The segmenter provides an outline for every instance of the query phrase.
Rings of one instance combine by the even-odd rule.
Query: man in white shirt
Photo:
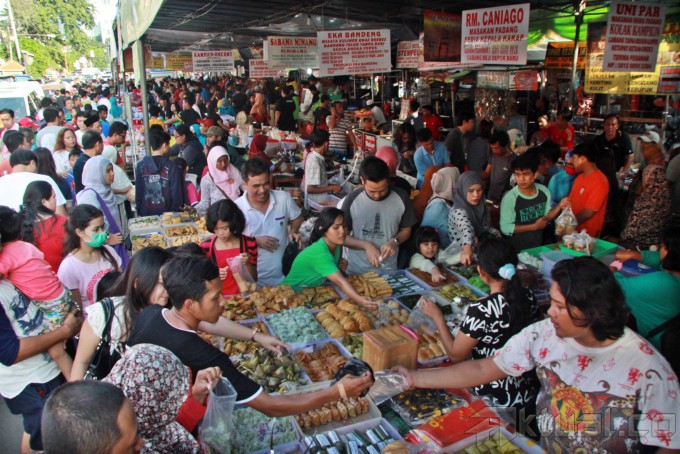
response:
[[[328,151],[329,143],[329,132],[322,130],[315,130],[311,137],[312,147],[312,152],[307,156],[305,164],[305,189],[307,196],[307,200],[319,200],[324,193],[331,192],[340,192],[343,188],[337,184],[328,184],[324,155]]]
[[[284,253],[289,241],[300,241],[299,230],[303,220],[300,209],[286,191],[271,190],[270,173],[269,166],[262,159],[254,158],[245,162],[242,172],[243,184],[245,192],[235,203],[239,206],[246,218],[246,228],[244,234],[256,238],[258,246],[258,282],[264,285],[276,286],[283,280],[282,261]]]
[[[370,99],[366,102],[367,107],[371,107],[371,114],[374,120],[376,126],[379,127],[383,125],[387,122],[385,115],[381,107],[377,104],[375,104],[374,100]]]
[[[32,181],[46,181],[51,185],[56,197],[57,205],[56,213],[61,215],[68,216],[65,206],[66,201],[63,195],[54,180],[48,176],[37,174],[37,157],[33,151],[25,149],[20,149],[13,152],[10,158],[10,163],[12,167],[12,173],[4,176],[0,179],[0,204],[11,208],[18,211],[23,203],[23,199],[26,188]]]
[[[56,142],[56,137],[60,130],[65,126],[60,125],[61,120],[59,116],[60,110],[54,107],[49,107],[44,110],[43,115],[45,122],[46,120],[47,125],[37,133],[36,140],[37,147],[43,147],[47,148],[51,151],[54,151],[54,146]]]

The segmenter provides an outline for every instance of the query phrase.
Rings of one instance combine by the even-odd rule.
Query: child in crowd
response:
[[[517,185],[505,194],[501,202],[500,223],[501,232],[509,238],[517,252],[530,248],[541,246],[543,238],[543,231],[550,221],[555,218],[561,209],[561,203],[551,209],[551,200],[550,193],[544,185],[535,182],[539,166],[539,154],[530,150],[513,160],[511,166]]]
[[[0,279],[8,278],[16,288],[35,304],[38,309],[42,312],[42,316],[35,318],[36,324],[26,328],[28,337],[56,330],[62,325],[66,316],[73,306],[72,295],[62,284],[48,262],[44,258],[44,254],[32,244],[21,240],[22,219],[20,215],[10,208],[0,205]],[[48,352],[68,380],[73,361],[64,351],[63,344],[59,343],[49,348]]]
[[[240,293],[234,271],[229,263],[239,256],[241,265],[252,277],[253,282],[257,282],[257,264],[258,250],[255,238],[243,235],[246,223],[245,217],[239,207],[231,199],[223,199],[210,206],[207,213],[206,224],[208,230],[216,236],[200,245],[208,255],[219,268],[220,278],[223,282],[223,295],[232,295]]]
[[[193,206],[199,202],[199,198],[198,193],[196,187],[192,181],[186,179],[188,171],[188,164],[184,158],[178,157],[174,161],[180,169],[181,174],[184,187],[184,199],[186,205]]]
[[[439,250],[440,242],[438,231],[432,227],[420,227],[417,231],[415,237],[416,245],[418,252],[413,255],[410,261],[410,267],[431,274],[432,283],[444,282],[445,278],[438,266],[434,263]]]
[[[58,272],[59,278],[71,292],[75,301],[81,304],[82,308],[86,310],[92,304],[97,301],[96,294],[96,287],[100,279],[111,270],[121,270],[121,258],[112,247],[105,245],[108,237],[105,227],[104,216],[101,210],[91,205],[85,204],[79,204],[72,210],[66,230],[66,237],[64,243],[64,251],[68,254],[61,263]]]

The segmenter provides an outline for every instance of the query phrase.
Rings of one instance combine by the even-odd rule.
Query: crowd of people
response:
[[[445,280],[443,264],[474,265],[490,293],[469,306],[459,332],[453,336],[437,303],[425,302],[421,308],[436,326],[453,367],[424,371],[399,370],[412,386],[427,388],[470,388],[502,405],[536,416],[527,433],[553,450],[638,450],[640,444],[680,450],[680,432],[668,425],[678,406],[677,364],[663,342],[667,324],[680,316],[680,231],[678,225],[679,158],[663,149],[658,132],[650,131],[640,137],[642,163],[636,161],[631,143],[616,114],[605,117],[603,134],[577,145],[568,110],[533,134],[529,147],[518,145],[505,130],[471,112],[457,113],[457,126],[446,135],[432,107],[410,102],[408,116],[395,133],[392,147],[381,147],[374,156],[362,156],[355,188],[330,181],[335,162],[361,153],[355,142],[352,117],[345,112],[343,87],[313,78],[281,80],[280,84],[228,77],[148,81],[149,99],[129,85],[133,105],[149,104],[148,151],[131,174],[126,148],[131,133],[118,101],[106,85],[83,85],[44,100],[36,117],[15,121],[12,110],[1,109],[3,151],[0,173],[0,392],[12,413],[22,415],[25,433],[22,450],[57,452],[202,452],[195,437],[210,389],[224,376],[237,391],[237,402],[272,416],[297,414],[347,396],[357,396],[372,385],[372,377],[348,375],[329,388],[300,395],[271,395],[236,368],[227,355],[202,339],[198,333],[254,342],[277,353],[288,346],[276,338],[223,317],[224,296],[238,294],[241,273],[261,286],[290,285],[295,291],[330,281],[358,306],[373,312],[381,304],[354,289],[347,275],[414,268],[430,274],[434,284]],[[519,278],[519,252],[558,241],[553,223],[566,209],[574,213],[578,230],[620,244],[615,262],[605,264],[591,257],[560,261],[551,272],[550,307],[541,307]],[[305,202],[333,192],[343,197],[338,206],[310,214],[285,191],[272,189],[273,174],[282,166],[267,150],[267,135],[255,133],[247,150],[234,147],[230,122],[243,115],[258,129],[267,126],[303,134],[307,145],[303,157]],[[150,246],[131,254],[127,219],[180,211],[197,212],[213,236],[205,242],[166,249]],[[619,436],[584,432],[593,423],[555,411],[556,400],[586,400],[591,414],[611,411]],[[370,102],[370,123],[379,130],[388,123],[390,111]],[[621,273],[623,263],[635,259],[653,271],[638,277]],[[308,239],[300,233],[304,219],[316,215]],[[303,249],[286,268],[288,245]],[[628,414],[640,414],[635,432]]]

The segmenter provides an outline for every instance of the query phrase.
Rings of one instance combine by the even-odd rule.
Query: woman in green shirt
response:
[[[658,270],[647,274],[630,277],[617,272],[614,276],[622,288],[626,299],[626,303],[635,317],[639,334],[646,337],[648,333],[667,321],[680,314],[680,228],[673,228],[665,231],[660,251],[645,251],[641,252],[629,250],[620,251],[616,255],[616,259],[621,262],[633,259]],[[660,348],[661,332],[655,337],[648,339],[656,348]]]
[[[321,285],[327,279],[333,283],[347,296],[356,303],[370,310],[377,308],[377,303],[359,294],[340,271],[347,268],[347,261],[341,258],[341,253],[347,234],[347,229],[344,223],[344,215],[342,210],[329,207],[321,211],[310,236],[309,245],[295,259],[289,273],[282,283],[289,285],[296,291],[302,288],[315,287]]]

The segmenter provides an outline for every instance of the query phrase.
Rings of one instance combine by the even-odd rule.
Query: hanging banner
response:
[[[165,58],[166,64],[166,69],[173,71],[186,71],[186,65],[187,63],[191,66],[190,72],[193,71],[193,64],[192,55],[188,53],[183,53],[181,54],[166,54]]]
[[[234,68],[234,55],[232,50],[222,50],[220,51],[196,51],[192,52],[193,70],[195,72],[220,72],[218,73],[231,72]]]
[[[317,37],[290,37],[268,36],[264,47],[265,51],[264,60],[270,68],[284,69],[287,68],[318,68],[319,66],[317,51]]]
[[[418,68],[420,52],[420,41],[415,40],[413,41],[402,41],[398,43],[396,62],[396,68]]]
[[[549,42],[547,47],[544,68],[549,69],[571,69],[573,62],[574,46],[573,41],[560,41],[558,42]],[[577,69],[585,69],[586,63],[586,42],[579,42],[579,52],[577,64]]]
[[[165,64],[163,55],[157,54],[153,56],[153,60],[150,67],[147,69],[158,70],[164,70],[165,68]]]
[[[283,74],[283,72],[277,69],[269,67],[269,66],[264,60],[260,59],[251,59],[248,61],[249,69],[249,77],[253,79],[257,79],[272,78],[277,77]]]
[[[477,87],[480,88],[501,89],[504,90],[508,89],[509,85],[508,80],[508,73],[504,71],[477,71]]]
[[[617,72],[654,72],[657,61],[657,54],[663,28],[665,13],[665,8],[659,4],[612,0],[609,13],[603,64],[603,70]]]
[[[660,75],[658,89],[658,94],[680,94],[680,7],[670,8],[665,18],[665,23],[657,64],[657,70]]]
[[[530,4],[523,4],[463,11],[461,63],[499,64],[504,65],[514,64],[525,65],[527,60],[527,42],[529,27],[529,18]]]
[[[429,62],[461,62],[461,15],[437,12],[433,11],[425,11],[424,16],[424,61]]]
[[[659,81],[659,72],[615,72],[603,71],[603,65],[607,22],[590,22],[588,26],[586,76],[584,90],[589,93],[620,94],[631,94],[652,95],[656,94]]]
[[[510,87],[517,91],[538,91],[538,71],[534,70],[527,70],[523,71],[512,72],[510,76],[511,80],[509,84]]]
[[[386,29],[379,30],[333,31],[317,32],[317,52],[319,59],[319,73],[321,77],[344,75],[379,73],[391,71],[390,31]]]
[[[123,60],[125,72],[134,72],[133,55],[133,50],[131,46],[123,51]],[[150,46],[144,46],[144,63],[146,68],[150,68],[153,63],[153,58]]]

